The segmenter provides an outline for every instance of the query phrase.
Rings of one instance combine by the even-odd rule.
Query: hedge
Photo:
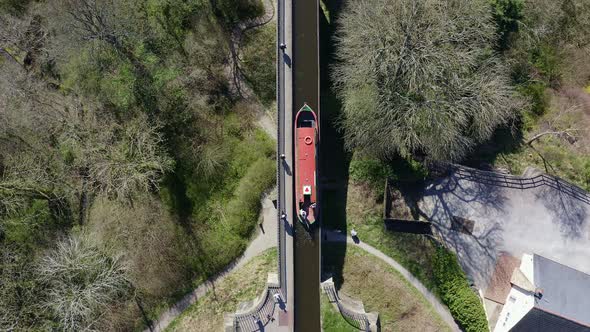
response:
[[[435,280],[441,297],[443,301],[448,307],[453,317],[466,332],[478,332],[489,331],[486,316],[481,302],[478,296],[470,287],[469,283],[454,254],[443,248],[438,248],[433,267]]]

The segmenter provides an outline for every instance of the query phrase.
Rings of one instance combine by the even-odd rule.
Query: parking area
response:
[[[445,177],[433,181],[426,186],[419,207],[424,217],[432,221],[434,230],[457,254],[461,264],[478,288],[485,290],[494,271],[496,260],[500,253],[504,251],[519,258],[523,253],[536,253],[571,267],[590,274],[590,205],[581,196],[555,186],[539,185],[535,187],[524,189],[490,183],[489,179],[478,180],[477,176],[466,177],[453,172]]]

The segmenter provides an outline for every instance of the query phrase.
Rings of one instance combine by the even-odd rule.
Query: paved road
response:
[[[489,184],[476,177],[468,179],[456,174],[435,180],[426,187],[420,208],[433,223],[438,234],[456,253],[465,271],[474,281],[478,288],[485,290],[493,273],[496,260],[500,252],[504,251],[518,258],[524,253],[536,253],[586,273],[590,272],[590,205],[583,201],[567,193],[545,185],[528,189],[518,189]],[[473,221],[474,225],[471,234],[457,232],[452,225],[451,220],[452,215]]]
[[[349,245],[356,246],[377,257],[389,265],[397,271],[413,286],[421,293],[453,331],[460,331],[460,330],[446,306],[440,302],[436,296],[432,293],[416,278],[407,270],[396,261],[379,250],[363,242],[355,243],[352,238],[338,231],[333,231],[324,229],[321,234],[325,236],[325,240],[336,242],[345,242]]]

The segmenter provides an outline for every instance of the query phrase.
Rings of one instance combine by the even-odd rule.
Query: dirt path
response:
[[[436,312],[440,315],[444,322],[448,324],[453,331],[460,331],[460,330],[446,306],[442,304],[436,296],[432,293],[415,277],[406,269],[393,259],[377,249],[361,241],[359,243],[355,243],[352,238],[338,231],[322,230],[323,235],[327,241],[340,242],[345,242],[349,245],[358,247],[382,260],[397,271],[414,287],[420,292],[433,307]]]

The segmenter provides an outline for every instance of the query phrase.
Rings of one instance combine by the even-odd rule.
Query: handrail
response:
[[[282,160],[279,156],[285,151],[282,132],[284,125],[284,107],[285,107],[283,86],[285,82],[284,71],[284,65],[281,48],[277,46],[276,57],[276,77],[277,123],[277,214],[277,221],[279,224],[277,228],[278,254],[279,255],[278,264],[279,283],[285,302],[287,299],[286,264],[285,226],[282,217],[284,208],[283,205],[283,183],[285,179]],[[285,38],[284,33],[284,0],[277,0],[277,43],[283,43]]]
[[[341,314],[346,321],[352,326],[360,330],[365,331],[370,331],[370,323],[369,319],[365,313],[361,313],[348,308],[343,304],[337,292],[334,287],[333,283],[327,282],[322,287],[327,294],[330,302],[335,302]]]
[[[430,164],[431,169],[442,173],[451,172],[460,179],[463,179],[490,185],[523,190],[546,186],[564,193],[585,203],[590,205],[590,194],[586,191],[578,186],[555,176],[543,173],[532,177],[525,177],[501,173],[497,172],[480,170],[461,165],[441,163]]]
[[[274,310],[276,303],[274,297],[275,294],[280,294],[280,288],[275,286],[267,286],[263,292],[260,300],[255,307],[245,312],[234,315],[234,327],[235,331],[256,331],[261,328],[259,325],[265,326],[274,316]]]

